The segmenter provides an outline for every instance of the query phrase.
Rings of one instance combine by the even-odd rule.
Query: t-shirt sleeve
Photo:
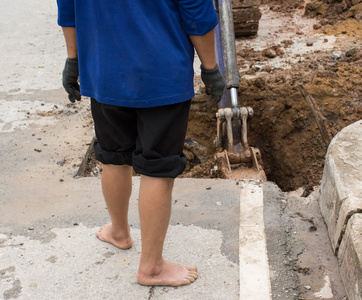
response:
[[[212,30],[218,23],[217,16],[213,4],[213,0],[177,0],[179,9],[185,32],[189,35],[203,35]]]
[[[57,0],[58,10],[58,25],[64,27],[75,27],[75,7],[74,0]]]

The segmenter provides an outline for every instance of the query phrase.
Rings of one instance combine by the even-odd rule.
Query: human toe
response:
[[[194,267],[187,267],[188,270],[193,272],[197,272],[198,270],[196,266],[192,266]]]

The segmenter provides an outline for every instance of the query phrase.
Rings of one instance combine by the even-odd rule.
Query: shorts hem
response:
[[[125,152],[109,151],[102,149],[98,142],[96,141],[94,145],[95,158],[103,164],[122,165],[127,165],[132,166],[132,152]]]
[[[151,177],[166,178],[175,178],[183,172],[186,166],[187,161],[186,157],[183,153],[180,155],[173,155],[166,157],[154,159],[145,158],[142,154],[136,155],[138,154],[133,154],[133,167],[136,173],[147,176]]]

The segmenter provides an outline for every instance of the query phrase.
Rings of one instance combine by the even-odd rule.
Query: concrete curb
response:
[[[349,220],[343,240],[339,250],[338,256],[339,260],[341,274],[343,277],[344,284],[350,300],[356,300],[362,298],[362,228],[362,214],[354,214]]]
[[[336,135],[329,146],[326,159],[321,188],[320,203],[321,212],[327,225],[332,247],[339,260],[340,271],[348,296],[350,300],[358,300],[362,299],[362,210],[362,121],[359,121],[343,129],[343,130]]]
[[[269,266],[267,253],[263,209],[263,187],[262,183],[243,181],[241,182],[240,205],[239,245],[240,288],[240,300],[252,299],[255,300],[271,300],[271,287],[269,277]]]

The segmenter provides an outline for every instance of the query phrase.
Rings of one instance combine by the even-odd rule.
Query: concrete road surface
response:
[[[316,199],[319,190],[308,197],[301,197],[303,189],[286,195],[273,183],[246,183],[235,180],[176,179],[173,201],[173,214],[165,246],[165,257],[179,263],[198,266],[200,276],[193,285],[178,288],[164,287],[146,287],[138,285],[135,278],[141,246],[137,206],[139,178],[134,176],[130,213],[131,232],[134,238],[134,246],[125,252],[97,239],[94,234],[109,218],[103,201],[98,177],[74,178],[93,136],[93,131],[88,98],[74,105],[69,104],[61,85],[61,74],[66,54],[64,43],[60,28],[56,24],[56,2],[43,0],[22,1],[18,0],[2,0],[0,7],[0,126],[0,299],[211,299],[239,299],[243,294],[246,300],[268,299],[344,299],[344,291],[323,221],[320,216]]]

